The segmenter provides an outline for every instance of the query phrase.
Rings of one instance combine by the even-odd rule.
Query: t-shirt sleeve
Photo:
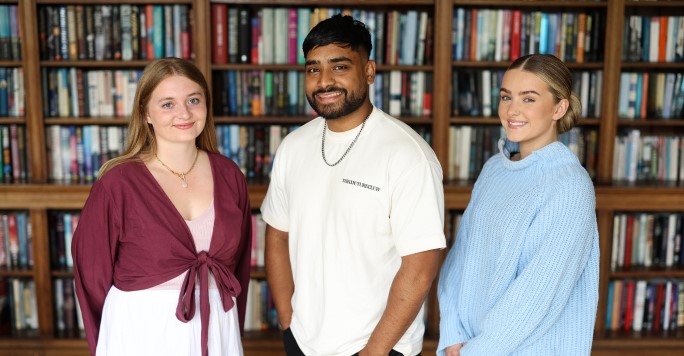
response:
[[[286,166],[284,157],[285,153],[284,144],[281,144],[276,153],[271,173],[271,178],[267,192],[261,207],[262,217],[267,224],[281,231],[289,232],[289,221],[287,196],[284,183]]]
[[[434,249],[441,249],[446,247],[444,231],[444,197],[441,166],[437,163],[425,160],[400,175],[392,186],[391,197],[391,211],[390,220],[396,247],[400,255],[403,256]]]
[[[104,302],[113,282],[113,273],[119,227],[119,212],[116,208],[109,193],[100,182],[96,182],[93,187],[84,207],[77,227],[74,233],[71,247],[74,264],[75,287],[83,319],[86,336],[91,354],[95,354]]]

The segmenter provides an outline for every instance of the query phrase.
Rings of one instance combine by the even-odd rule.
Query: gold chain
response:
[[[188,185],[186,179],[186,175],[190,173],[195,166],[199,155],[199,149],[196,148],[196,154],[193,162],[192,165],[188,171],[179,173],[173,170],[169,167],[162,161],[161,160],[155,152],[155,157],[162,165],[164,167],[170,172],[175,175],[181,179],[181,184],[183,188],[187,188]]]

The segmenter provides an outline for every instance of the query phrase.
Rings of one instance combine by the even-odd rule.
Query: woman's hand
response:
[[[448,347],[446,348],[445,353],[446,356],[460,356],[460,350],[464,345],[464,343],[460,343]]]

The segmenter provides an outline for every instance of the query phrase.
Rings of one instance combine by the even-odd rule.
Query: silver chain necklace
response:
[[[326,158],[325,149],[325,139],[327,127],[327,119],[324,123],[322,138],[322,143],[321,147],[322,157],[324,161],[328,166],[332,167],[338,165],[342,161],[352,148],[359,137],[365,126],[367,120],[370,115],[364,119],[361,128],[354,139],[339,160],[333,164],[329,163]]]

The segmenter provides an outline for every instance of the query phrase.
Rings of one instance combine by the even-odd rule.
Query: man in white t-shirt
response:
[[[264,220],[268,223],[266,235],[266,269],[268,281],[284,335],[285,348],[288,355],[416,355],[421,353],[424,330],[423,304],[438,269],[440,250],[446,246],[443,229],[444,203],[441,166],[429,145],[410,127],[373,106],[367,94],[375,76],[375,62],[369,59],[372,46],[369,32],[364,24],[348,16],[336,15],[313,28],[303,43],[306,64],[305,89],[308,101],[320,116],[291,133],[283,140],[276,154],[269,188],[261,209]]]

